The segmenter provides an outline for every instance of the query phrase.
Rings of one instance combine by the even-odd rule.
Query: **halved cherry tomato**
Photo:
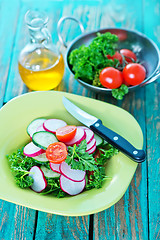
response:
[[[132,63],[133,62],[132,59],[135,61],[137,61],[137,56],[136,58],[135,52],[134,54],[131,50],[127,49],[121,49],[120,52],[123,56],[124,54],[125,59],[128,63]]]
[[[116,51],[114,55],[113,56],[107,55],[107,58],[110,59],[114,60],[115,59],[119,60],[120,64],[122,64],[122,60],[123,62],[122,57],[120,53]]]
[[[68,153],[67,152],[67,148],[65,144],[61,142],[56,142],[54,143],[49,145],[46,151],[46,156],[49,161],[56,164],[60,164],[62,162],[66,159]]]
[[[123,70],[123,77],[126,82],[130,85],[137,85],[144,81],[144,80],[146,76],[146,72],[145,68],[141,65],[137,63],[131,63],[127,65],[126,65],[124,69]]]
[[[56,136],[59,141],[65,142],[69,141],[73,139],[76,133],[77,129],[77,127],[73,125],[68,125],[57,129],[56,132]]]
[[[105,87],[111,89],[117,88],[121,86],[123,80],[122,73],[118,70],[112,67],[108,67],[104,68],[100,73],[100,76],[99,76],[101,84]]]

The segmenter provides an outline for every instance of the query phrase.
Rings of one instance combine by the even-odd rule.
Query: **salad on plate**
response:
[[[67,125],[67,123],[60,119],[56,119],[36,118],[28,125],[27,130],[30,140],[22,149],[19,149],[7,156],[10,164],[10,168],[13,174],[15,182],[20,188],[30,188],[34,191],[41,194],[51,194],[56,197],[60,198],[69,195],[73,196],[93,188],[101,188],[105,180],[110,178],[105,174],[105,164],[111,157],[118,153],[118,150],[109,144],[87,127],[83,126]]]

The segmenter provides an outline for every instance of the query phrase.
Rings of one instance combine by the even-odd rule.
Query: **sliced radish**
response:
[[[94,153],[96,149],[96,145],[94,145],[91,149],[87,151],[89,154],[93,154]]]
[[[63,127],[67,125],[67,123],[62,120],[58,119],[49,119],[45,121],[44,120],[43,126],[45,130],[53,133],[56,133],[56,130],[61,127]]]
[[[83,181],[79,182],[75,182],[65,177],[66,176],[61,175],[60,178],[60,186],[62,190],[70,195],[76,195],[83,191],[83,190],[85,186],[86,182],[85,178]]]
[[[36,130],[36,132],[42,131],[46,131],[43,126],[43,124],[39,126]]]
[[[60,164],[51,163],[50,161],[50,167],[52,171],[59,173],[61,173],[60,168]]]
[[[78,144],[83,140],[86,138],[86,134],[84,130],[85,129],[79,128],[77,128],[76,134],[74,138],[70,141],[64,143],[68,146],[73,146],[75,143],[77,145]]]
[[[77,126],[83,128],[85,130],[89,130],[91,129],[85,126]]]
[[[85,129],[86,135],[86,140],[88,145],[93,139],[94,137],[94,132],[93,131],[89,129]]]
[[[32,142],[28,143],[24,148],[23,151],[24,155],[28,156],[29,157],[34,157],[38,156],[46,151],[44,151],[44,150],[38,147]]]
[[[90,129],[86,127],[82,126],[78,126],[77,128],[81,128],[85,131],[86,135],[86,138],[87,144],[91,142],[94,137],[94,132]]]
[[[46,156],[46,153],[43,153],[35,157],[32,158],[35,159],[36,161],[43,162],[48,162],[49,161]]]
[[[34,181],[32,185],[31,184],[31,189],[36,192],[41,192],[46,188],[47,184],[47,182],[42,171],[39,167],[35,166],[33,166],[30,170],[29,176],[33,178]]]
[[[40,167],[43,172],[45,177],[52,178],[56,178],[60,177],[60,174],[51,170],[51,169],[46,168],[45,166],[42,166]]]
[[[43,124],[46,119],[44,118],[38,118],[34,120],[28,125],[27,130],[28,135],[32,138],[33,133],[36,132],[37,128],[41,125]]]
[[[86,151],[88,151],[95,146],[93,145],[96,145],[96,141],[94,137],[91,142],[88,144],[87,143],[87,147]]]
[[[73,181],[78,182],[82,181],[85,177],[86,173],[85,171],[72,169],[70,168],[72,167],[65,162],[62,162],[60,165],[60,170],[63,175],[69,179]]]

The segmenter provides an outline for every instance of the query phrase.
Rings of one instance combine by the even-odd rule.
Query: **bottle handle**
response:
[[[69,20],[73,20],[73,21],[77,22],[80,28],[82,33],[84,32],[84,28],[81,22],[77,19],[73,17],[66,16],[66,17],[59,18],[61,19],[58,21],[57,27],[57,31],[59,40],[63,45],[63,46],[67,48],[67,43],[63,40],[60,29],[63,22],[69,19]]]

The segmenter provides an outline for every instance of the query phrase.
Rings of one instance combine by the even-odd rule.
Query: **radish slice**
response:
[[[86,139],[88,145],[92,140],[94,137],[94,132],[88,128],[83,126],[79,126],[76,128],[80,128],[84,130],[86,134]]]
[[[61,175],[60,178],[60,186],[62,190],[70,195],[76,195],[83,191],[83,190],[85,186],[86,182],[85,178],[83,181],[79,182],[75,182],[65,177],[66,176]]]
[[[41,192],[46,188],[47,184],[47,182],[42,171],[39,167],[35,166],[33,166],[30,170],[29,176],[33,178],[34,181],[32,185],[31,184],[31,189],[36,192]]]
[[[39,162],[48,162],[49,161],[46,156],[46,153],[43,153],[35,157],[32,158]]]
[[[45,130],[53,133],[56,133],[56,130],[61,127],[63,127],[67,125],[67,123],[62,120],[58,119],[49,119],[45,121],[44,120],[43,126]]]
[[[50,167],[52,171],[59,173],[61,173],[60,168],[60,164],[57,164],[50,162]]]
[[[96,145],[96,141],[94,137],[93,139],[88,145],[87,143],[87,147],[86,151],[88,151],[95,146],[93,145]]]
[[[94,145],[91,149],[87,151],[89,154],[93,154],[94,153],[96,149],[96,145]]]
[[[85,130],[89,130],[91,129],[85,126],[77,126],[83,128]]]
[[[84,130],[81,128],[77,128],[76,134],[74,138],[71,140],[67,142],[64,143],[68,146],[73,146],[74,144],[78,145],[76,144],[80,144],[80,142],[86,138],[86,134]]]
[[[40,125],[34,132],[33,131],[31,136],[30,134],[31,140],[32,138],[34,133],[42,131],[46,131],[43,127],[43,125]]]
[[[83,181],[84,177],[85,179],[86,172],[81,170],[79,170],[71,169],[71,166],[66,163],[67,162],[62,162],[60,165],[60,170],[63,175],[69,179],[75,182],[79,182]]]
[[[34,157],[38,156],[46,151],[44,151],[44,150],[38,147],[32,142],[29,143],[25,146],[23,150],[23,154],[29,157]]]
[[[46,168],[45,166],[42,166],[40,167],[43,172],[45,177],[50,178],[59,178],[60,176],[60,174],[51,170],[51,169]]]
[[[40,125],[36,130],[36,132],[42,131],[46,131],[43,126],[44,125]]]
[[[89,129],[85,129],[86,135],[86,140],[88,145],[93,139],[94,137],[94,132],[93,131]]]

